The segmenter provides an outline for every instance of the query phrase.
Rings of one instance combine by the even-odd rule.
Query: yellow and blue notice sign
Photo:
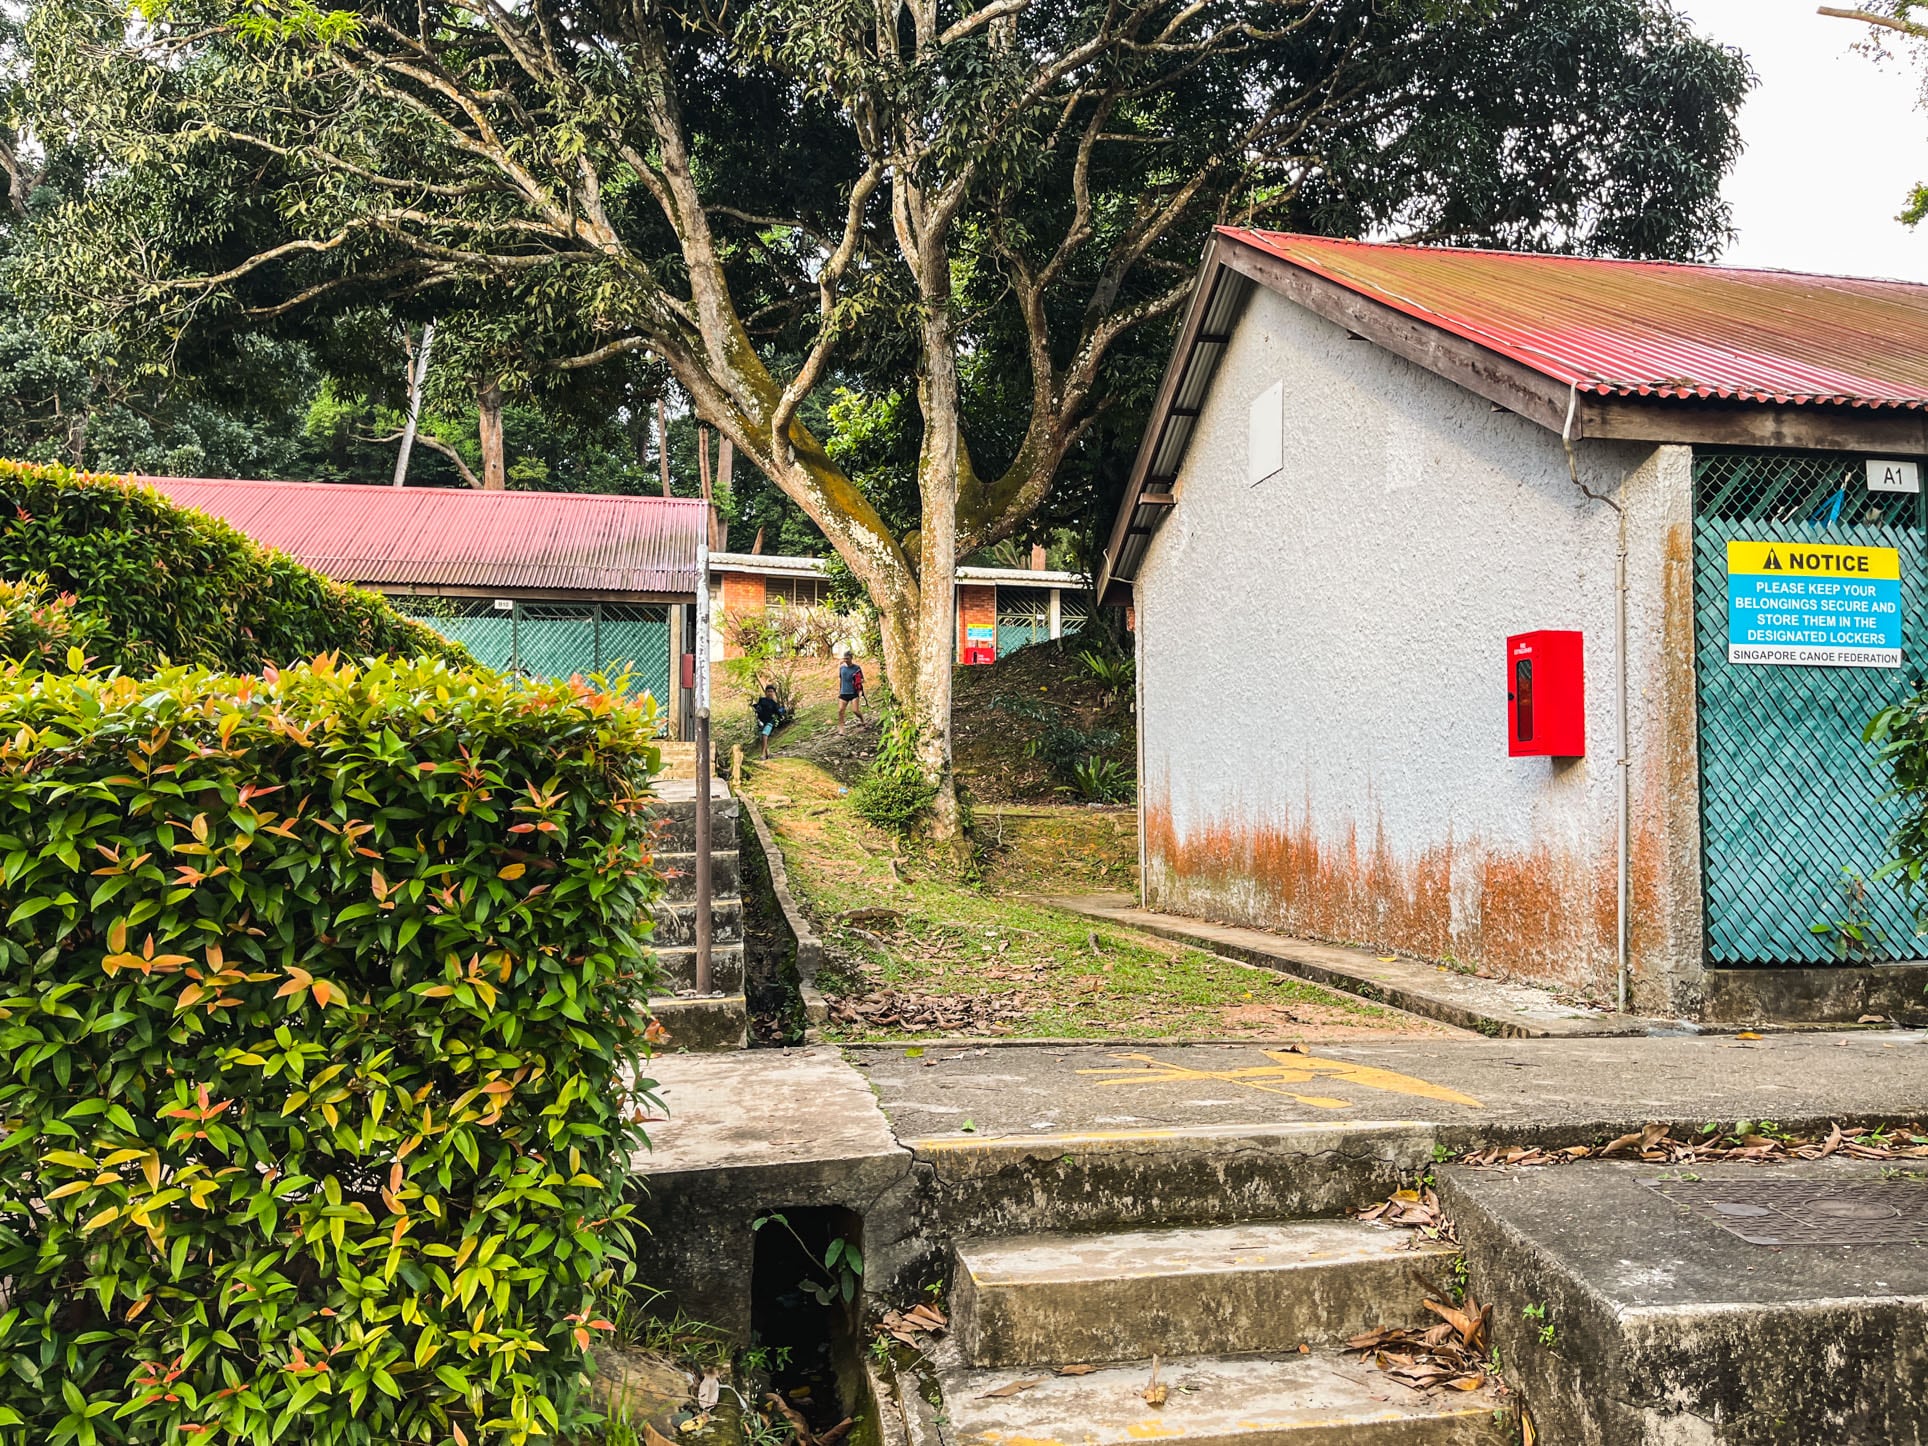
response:
[[[1895,548],[1800,542],[1728,541],[1727,546],[1729,589],[1729,663],[1895,669],[1901,666],[1902,610],[1899,551]]]

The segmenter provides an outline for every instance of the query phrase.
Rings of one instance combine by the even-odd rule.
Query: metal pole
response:
[[[425,324],[410,386],[409,410],[393,479],[393,486],[404,486],[417,429],[434,331],[434,321]]]
[[[694,657],[696,780],[697,805],[695,843],[696,916],[695,921],[695,987],[700,996],[713,993],[712,957],[711,778],[709,644],[709,549],[706,529],[699,537],[697,547],[696,631]]]

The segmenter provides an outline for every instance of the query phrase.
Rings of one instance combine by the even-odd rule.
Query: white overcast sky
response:
[[[1740,234],[1720,259],[1729,263],[1928,281],[1928,222],[1912,231],[1895,220],[1913,183],[1928,180],[1928,113],[1919,109],[1920,78],[1904,56],[1879,62],[1854,49],[1866,28],[1816,14],[1817,0],[1676,0],[1702,33],[1746,52],[1759,79],[1739,118],[1746,150],[1724,186]]]

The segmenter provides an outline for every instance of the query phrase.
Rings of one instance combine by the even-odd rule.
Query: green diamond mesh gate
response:
[[[397,606],[445,635],[464,644],[479,663],[498,670],[518,670],[543,677],[630,673],[628,692],[639,695],[647,693],[657,700],[666,726],[671,719],[669,609],[663,605],[578,602],[516,602],[511,608],[497,608],[491,600],[396,597]]]
[[[999,586],[996,591],[996,633],[997,655],[1002,658],[1020,648],[1049,638],[1049,589]]]
[[[1867,879],[1887,858],[1900,806],[1881,797],[1891,784],[1885,769],[1860,735],[1882,707],[1905,696],[1922,663],[1925,585],[1921,497],[1868,491],[1861,456],[1696,449],[1694,462],[1696,646],[1704,897],[1708,960],[1715,964],[1810,964],[1838,962],[1832,938],[1812,926],[1846,919],[1871,920],[1883,938],[1859,958],[1916,958],[1922,953],[1910,900],[1889,882],[1870,883],[1860,904],[1844,893],[1844,870]],[[1903,665],[1900,669],[1739,664],[1728,662],[1728,541],[1827,543],[1896,548],[1901,559]]]

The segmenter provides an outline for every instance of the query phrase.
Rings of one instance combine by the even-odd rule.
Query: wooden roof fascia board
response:
[[[1669,444],[1723,445],[1808,450],[1928,455],[1928,411],[1815,406],[1777,406],[1746,402],[1711,402],[1699,405],[1677,400],[1649,401],[1581,397],[1576,431],[1587,437]]]
[[[1564,430],[1570,393],[1569,386],[1467,340],[1244,243],[1235,241],[1224,249],[1223,264],[1348,331],[1556,433]],[[1583,435],[1576,416],[1575,437]]]
[[[685,593],[517,586],[498,588],[451,584],[409,584],[384,581],[350,583],[346,585],[377,593],[388,599],[406,599],[412,597],[482,600],[501,598],[530,603],[554,602],[656,605],[694,604],[695,592]]]
[[[1144,434],[1104,553],[1095,589],[1102,597],[1110,591],[1114,567],[1132,530],[1131,523],[1155,453],[1160,449],[1181,387],[1201,346],[1205,344],[1204,324],[1221,286],[1227,279],[1223,257],[1229,243],[1216,232],[1206,244],[1199,275],[1180,332],[1157,391]],[[1209,363],[1214,369],[1225,348],[1219,344]]]

